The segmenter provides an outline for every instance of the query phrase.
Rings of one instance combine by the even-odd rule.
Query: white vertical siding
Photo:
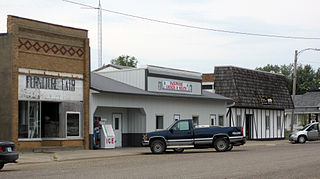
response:
[[[208,100],[179,98],[165,97],[155,97],[145,96],[131,95],[109,94],[92,94],[94,108],[93,106],[91,110],[95,110],[98,107],[105,107],[102,109],[106,109],[114,107],[119,108],[124,108],[129,110],[128,115],[126,115],[127,119],[126,124],[123,121],[123,132],[129,132],[127,133],[136,132],[148,132],[156,130],[156,115],[161,113],[164,117],[164,128],[168,127],[174,120],[174,114],[180,114],[180,119],[192,119],[192,115],[199,116],[199,124],[204,125],[211,125],[210,114],[216,114],[217,119],[219,115],[224,115],[224,124],[227,124],[225,116],[226,106],[226,102],[218,100]],[[145,119],[140,118],[143,114],[136,115],[132,121],[128,117],[131,112],[128,108],[132,109],[133,108],[142,109],[145,111]],[[97,110],[95,114],[99,114],[101,112]],[[122,112],[127,114],[127,110]]]
[[[235,108],[231,108],[231,116],[228,113],[227,120],[230,120],[230,116],[231,117],[230,126],[237,126],[237,115],[241,115],[241,127],[243,127],[244,135],[247,135],[245,134],[246,128],[246,115],[251,113],[252,117],[251,121],[249,124],[251,129],[250,132],[250,138],[253,139],[271,139],[284,138],[284,123],[285,125],[284,116],[284,111],[282,110],[273,110],[257,109]],[[266,115],[269,115],[270,119],[270,126],[269,130],[266,130]],[[277,127],[277,116],[281,116],[281,126]]]
[[[124,70],[105,72],[96,72],[100,75],[105,76],[107,77],[123,83],[145,90],[146,77],[145,74],[145,69],[136,69],[132,70]]]

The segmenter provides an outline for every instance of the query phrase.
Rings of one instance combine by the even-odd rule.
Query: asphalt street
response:
[[[261,146],[246,146],[236,147],[230,152],[217,153],[212,149],[188,150],[180,154],[170,152],[160,155],[154,155],[149,152],[133,156],[123,156],[108,158],[84,160],[78,160],[46,163],[17,165],[7,165],[0,173],[0,178],[21,178],[25,179],[32,178],[73,178],[71,179],[80,178],[320,178],[320,142],[309,142],[305,144],[296,144]]]

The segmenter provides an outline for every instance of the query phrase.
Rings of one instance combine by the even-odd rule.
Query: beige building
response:
[[[87,30],[73,28],[12,16],[8,16],[7,33],[0,34],[0,102],[0,140],[9,140],[15,142],[18,149],[27,148],[37,148],[45,146],[76,146],[88,148],[89,144],[88,127],[89,115],[89,83],[90,73],[89,42]]]

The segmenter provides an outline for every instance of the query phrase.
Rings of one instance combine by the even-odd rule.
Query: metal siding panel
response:
[[[137,70],[128,70],[114,71],[101,73],[97,73],[99,74],[121,82],[125,83],[130,85],[144,90],[145,88],[145,70],[143,69],[139,69]]]

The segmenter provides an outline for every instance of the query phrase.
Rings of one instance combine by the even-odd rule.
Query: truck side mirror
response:
[[[174,130],[172,128],[168,130],[170,131],[168,132],[173,133]]]

